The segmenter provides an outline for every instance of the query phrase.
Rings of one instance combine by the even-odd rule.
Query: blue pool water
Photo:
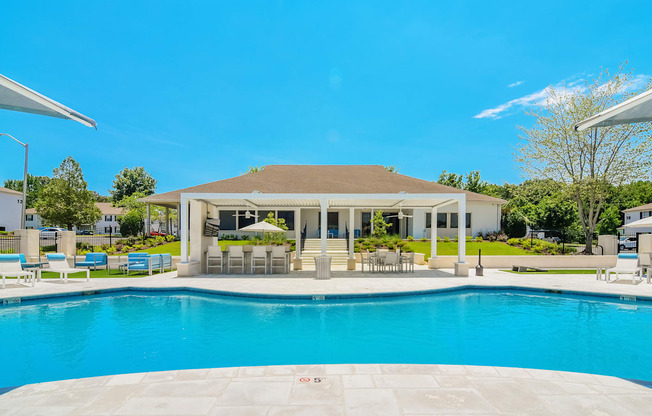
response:
[[[184,292],[123,292],[106,295],[52,299],[0,308],[0,338],[4,344],[4,356],[0,378],[0,387],[53,380],[133,372],[232,366],[324,363],[426,363],[510,366],[585,372],[652,381],[652,305],[646,302],[628,303],[608,299],[524,292],[486,291],[482,290],[404,297],[315,301],[309,300],[272,300],[230,297]]]

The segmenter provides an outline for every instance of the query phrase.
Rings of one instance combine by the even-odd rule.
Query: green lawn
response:
[[[467,256],[477,256],[480,249],[482,250],[482,255],[533,255],[534,253],[517,247],[511,246],[501,242],[466,242],[466,252]],[[437,242],[437,255],[457,255],[458,246],[458,242]],[[425,259],[429,258],[431,250],[431,246],[430,242],[413,241],[408,243],[411,248],[416,252],[422,253],[426,254]]]
[[[516,274],[596,274],[596,269],[556,269],[554,270],[549,270],[545,272],[520,272],[509,270],[502,270],[500,271],[508,272]]]

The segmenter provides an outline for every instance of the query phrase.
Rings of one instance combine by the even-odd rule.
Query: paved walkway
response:
[[[652,389],[618,378],[555,371],[475,366],[346,364],[335,365],[247,367],[174,371],[119,375],[27,385],[0,396],[0,414],[9,416],[30,415],[212,415],[245,416],[308,415],[384,416],[405,415],[616,415],[649,416],[652,412]]]
[[[487,367],[429,365],[343,365],[286,366],[193,370],[121,375],[26,385],[0,395],[0,415],[208,415],[390,415],[463,414],[486,415],[502,414],[523,415],[652,415],[652,389],[620,378],[553,371]],[[652,297],[652,286],[645,283],[634,285],[628,280],[610,284],[596,280],[594,275],[520,275],[485,269],[485,277],[455,278],[450,270],[435,271],[420,268],[413,274],[370,274],[358,272],[336,272],[331,280],[315,280],[312,272],[296,272],[286,276],[251,277],[245,276],[177,278],[175,272],[144,278],[93,279],[87,284],[84,279],[70,279],[68,284],[55,280],[45,279],[34,288],[18,286],[9,279],[6,290],[0,290],[0,298],[9,303],[30,295],[47,296],[73,292],[132,287],[160,288],[185,287],[263,294],[360,294],[419,291],[474,285],[493,287],[526,287],[554,290],[568,290],[600,294],[613,293],[626,296]]]

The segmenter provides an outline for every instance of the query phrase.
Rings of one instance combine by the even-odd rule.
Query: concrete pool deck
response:
[[[282,366],[170,371],[152,373],[128,374],[34,384],[20,387],[0,395],[0,414],[15,415],[266,415],[386,415],[464,414],[487,415],[499,414],[526,415],[652,415],[652,388],[620,378],[557,371],[491,367],[428,365],[343,364],[337,365]],[[23,297],[57,295],[68,293],[135,287],[160,289],[185,287],[220,291],[262,294],[364,294],[448,289],[470,285],[488,287],[518,287],[652,298],[652,284],[642,283],[633,286],[628,280],[610,284],[596,280],[595,275],[522,275],[485,269],[485,277],[454,278],[451,270],[419,269],[413,274],[372,274],[357,272],[336,272],[331,280],[315,280],[312,272],[296,272],[289,275],[257,276],[210,276],[178,279],[175,272],[144,278],[97,278],[88,283],[83,279],[71,279],[67,285],[55,279],[45,279],[34,287],[20,287],[8,279],[6,289],[0,291],[0,299],[12,303]]]

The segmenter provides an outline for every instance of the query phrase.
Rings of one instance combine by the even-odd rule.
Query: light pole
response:
[[[25,229],[26,205],[27,178],[28,170],[28,149],[29,145],[18,140],[14,137],[9,134],[5,133],[0,133],[0,136],[7,136],[15,141],[21,145],[25,148],[25,158],[24,171],[23,186],[22,199],[21,222],[21,229]]]

